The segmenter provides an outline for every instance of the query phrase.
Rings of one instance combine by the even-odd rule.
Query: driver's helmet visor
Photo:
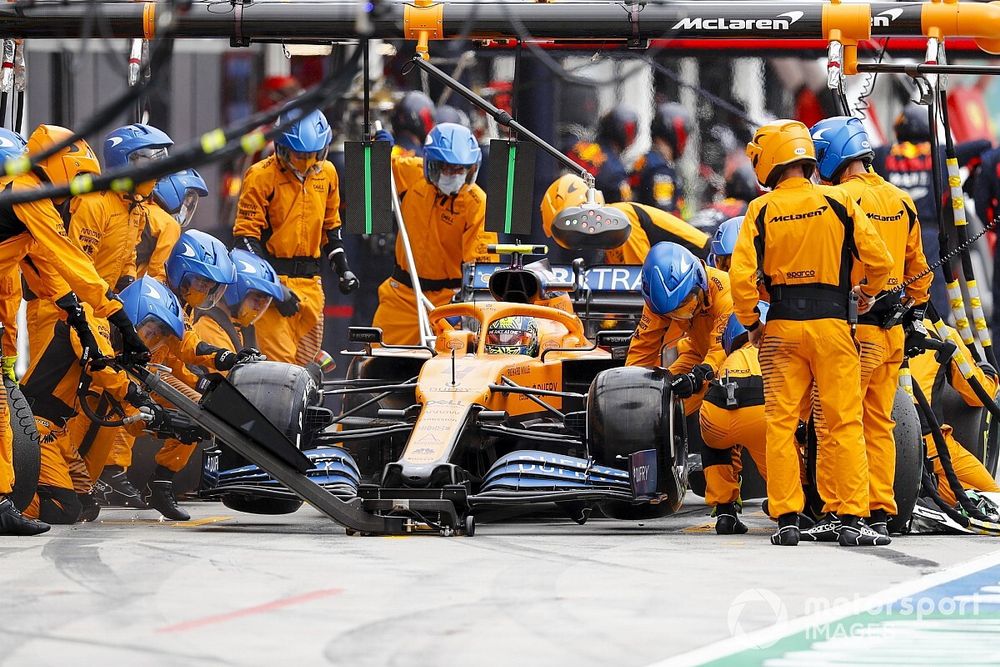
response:
[[[534,341],[532,333],[528,331],[511,329],[492,329],[487,332],[486,345],[487,352],[505,354],[526,354],[533,347]]]
[[[187,226],[192,220],[200,199],[200,196],[196,190],[190,188],[185,190],[184,198],[179,209],[174,216],[178,223],[183,227]]]
[[[251,289],[247,293],[239,305],[235,318],[240,325],[246,327],[255,323],[267,309],[270,305],[272,301],[271,295],[265,293],[257,290]]]
[[[149,315],[136,327],[136,331],[143,342],[151,352],[156,350],[166,343],[167,339],[174,334],[171,328],[159,318],[153,315]]]
[[[208,310],[215,306],[225,292],[227,285],[201,276],[189,274],[182,279],[179,292],[186,304],[201,310]]]
[[[689,320],[693,318],[698,311],[701,303],[701,298],[703,291],[700,287],[694,289],[688,297],[674,310],[666,314],[669,319],[680,320]]]
[[[144,165],[154,161],[163,159],[168,156],[168,149],[165,147],[157,147],[155,148],[144,148],[133,151],[128,155],[128,161],[131,166],[135,167]]]

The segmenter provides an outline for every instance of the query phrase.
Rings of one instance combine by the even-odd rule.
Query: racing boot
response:
[[[7,496],[0,496],[0,535],[23,536],[31,536],[40,534],[50,530],[49,524],[23,516]]]
[[[876,510],[872,510],[871,515],[867,523],[871,529],[880,535],[888,537],[889,535],[888,523],[889,517],[888,513],[885,510],[880,509]]]
[[[149,509],[143,501],[139,491],[130,481],[124,468],[117,466],[106,466],[95,486],[95,490],[98,500],[102,505],[116,507],[125,507],[139,509]]]
[[[79,521],[84,522],[91,522],[97,519],[101,510],[101,506],[93,489],[90,493],[77,493],[77,497],[81,505],[81,513],[79,517]]]
[[[829,512],[819,521],[812,527],[802,531],[801,536],[802,541],[819,542],[837,542],[839,538],[842,525],[840,518],[835,513]]]
[[[716,520],[715,530],[718,535],[723,535],[744,534],[748,532],[747,526],[741,522],[738,516],[738,509],[735,503],[724,503],[716,506],[714,513]]]
[[[879,534],[870,527],[861,517],[846,515],[841,517],[842,523],[838,543],[844,547],[867,546],[885,546],[891,543],[891,539],[887,536]]]
[[[153,475],[144,490],[142,499],[149,507],[157,510],[166,518],[177,521],[189,521],[191,515],[178,506],[173,489],[173,478],[175,473],[164,467],[158,465],[154,471]]]
[[[798,515],[795,513],[787,513],[778,517],[778,530],[770,538],[772,545],[787,546],[797,546],[800,536],[798,525]]]

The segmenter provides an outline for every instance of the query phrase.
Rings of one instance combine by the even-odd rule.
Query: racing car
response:
[[[261,393],[251,398],[266,413],[278,404],[276,389],[303,408],[301,424],[283,415],[270,415],[315,463],[308,475],[332,492],[347,495],[356,492],[366,510],[379,515],[404,516],[413,523],[451,532],[474,533],[476,511],[506,505],[554,503],[582,523],[595,508],[612,518],[639,519],[670,515],[679,508],[687,488],[687,440],[682,407],[672,399],[664,371],[622,366],[631,330],[586,331],[602,322],[631,321],[642,307],[637,291],[638,267],[597,267],[552,267],[543,261],[523,266],[521,257],[539,247],[509,247],[515,258],[510,264],[470,267],[462,295],[470,300],[438,307],[428,315],[434,335],[432,345],[386,345],[378,329],[352,328],[349,339],[365,347],[355,353],[344,380],[325,383],[323,394],[342,397],[342,410],[335,416],[320,405],[318,382],[292,370],[283,382],[273,377],[263,382],[262,364],[248,365],[230,380],[244,393],[254,374]],[[206,460],[207,495],[221,497],[229,506],[246,511],[271,512],[293,511],[302,503],[262,471],[221,455]],[[535,354],[489,352],[485,336],[494,322],[515,317],[531,318],[540,333]],[[532,303],[559,290],[566,294],[575,312]]]

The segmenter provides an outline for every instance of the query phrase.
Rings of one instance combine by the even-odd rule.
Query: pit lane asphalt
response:
[[[1000,549],[998,538],[925,536],[897,538],[889,548],[848,550],[831,545],[805,544],[793,549],[768,545],[771,523],[752,502],[743,516],[752,530],[745,536],[716,536],[702,500],[692,496],[679,515],[642,524],[601,519],[580,526],[554,516],[479,524],[476,536],[444,538],[432,533],[403,537],[351,537],[311,508],[277,518],[240,514],[214,503],[185,503],[195,520],[185,524],[156,521],[152,511],[105,510],[97,523],[60,527],[38,538],[0,538],[0,665],[426,665],[644,665],[731,637],[734,601],[757,589],[775,594],[790,619],[816,610],[816,605],[866,595]],[[774,623],[777,613],[766,605],[743,605],[737,611],[739,628],[745,632]]]

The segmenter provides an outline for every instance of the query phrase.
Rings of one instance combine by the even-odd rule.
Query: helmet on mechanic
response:
[[[707,273],[702,262],[683,246],[670,242],[660,242],[653,246],[648,253],[641,270],[641,293],[648,308],[656,314],[678,320],[690,320],[701,308],[708,290]]]
[[[275,151],[279,160],[298,177],[300,181],[304,181],[307,175],[320,169],[320,165],[326,160],[329,147],[333,137],[332,130],[324,114],[320,110],[315,110],[303,116],[301,109],[293,109],[281,114],[277,122],[279,126],[293,120],[275,139]]]
[[[419,91],[408,91],[395,106],[391,115],[390,122],[394,133],[399,134],[403,132],[409,132],[423,142],[438,120],[434,103],[427,95]]]
[[[435,118],[437,123],[451,123],[458,124],[471,129],[471,124],[469,116],[465,111],[449,105],[442,105],[437,108]]]
[[[691,127],[691,117],[686,108],[676,103],[666,103],[661,105],[655,110],[650,129],[652,139],[660,139],[666,142],[671,148],[674,159],[680,158],[684,152]]]
[[[587,202],[587,195],[588,187],[585,181],[579,176],[575,174],[565,174],[557,179],[548,187],[543,196],[540,207],[543,230],[547,238],[552,238],[552,225],[555,219],[564,209],[581,206]],[[596,203],[602,207],[605,203],[604,196],[600,191],[596,191]]]
[[[144,124],[133,124],[118,128],[108,134],[104,141],[103,154],[105,167],[111,171],[130,165],[136,167],[167,157],[169,147],[173,145],[173,141],[167,134],[155,127]],[[135,192],[143,197],[148,197],[155,186],[155,181],[146,181],[135,186]]]
[[[158,205],[173,216],[182,227],[187,226],[192,219],[200,198],[208,195],[207,184],[195,169],[187,169],[173,174],[159,180],[154,187],[153,194],[154,199]]]
[[[533,318],[526,316],[508,316],[496,320],[490,323],[486,333],[485,351],[490,354],[517,354],[535,356],[539,348],[539,337],[538,330]]]
[[[274,269],[264,258],[245,250],[235,249],[230,252],[230,258],[236,269],[236,281],[225,290],[225,302],[234,320],[244,327],[252,325],[267,309],[273,300],[281,300],[283,296],[282,286]]]
[[[636,139],[639,116],[631,107],[621,105],[616,107],[601,117],[598,124],[597,137],[599,143],[610,144],[620,152],[632,145]]]
[[[818,172],[823,181],[834,183],[838,182],[845,167],[854,160],[862,160],[867,168],[874,158],[874,151],[864,126],[859,119],[845,116],[836,116],[819,121],[810,130],[816,154]]]
[[[101,168],[96,156],[88,143],[81,137],[64,148],[38,162],[37,167],[48,181],[55,185],[65,185],[82,173],[101,174]],[[35,156],[72,137],[73,133],[68,128],[52,125],[39,125],[28,138],[27,148],[30,155]]]
[[[906,105],[895,120],[893,126],[897,142],[921,143],[930,141],[931,133],[927,109],[913,102]]]
[[[145,345],[152,351],[156,350],[172,335],[179,339],[184,335],[184,317],[176,296],[160,282],[147,275],[132,283],[119,294],[124,311],[134,325],[137,332]]]
[[[5,128],[0,127],[0,160],[14,159],[23,156],[27,151],[27,145],[25,140],[17,133]]]
[[[716,231],[712,239],[707,263],[711,266],[727,272],[731,264],[731,259],[744,217],[738,216],[729,219],[722,223]]]
[[[186,230],[181,235],[174,247],[166,263],[166,272],[169,285],[188,306],[203,310],[212,309],[223,295],[227,287],[236,281],[236,270],[225,246],[216,238],[206,233],[196,230]]]
[[[443,194],[449,196],[458,194],[465,186],[474,182],[481,162],[482,152],[475,138],[469,129],[454,123],[441,123],[432,129],[425,140],[423,161],[425,178]]]
[[[784,170],[793,165],[800,164],[803,168],[806,178],[811,177],[816,163],[815,149],[808,129],[802,122],[780,119],[766,124],[760,127],[746,148],[746,154],[750,161],[759,182],[766,188],[774,188]]]
[[[723,348],[727,354],[731,354],[748,342],[748,331],[738,320],[735,314],[731,314],[723,333],[722,340]],[[769,303],[765,301],[758,301],[757,308],[761,325],[766,322],[769,307]]]

